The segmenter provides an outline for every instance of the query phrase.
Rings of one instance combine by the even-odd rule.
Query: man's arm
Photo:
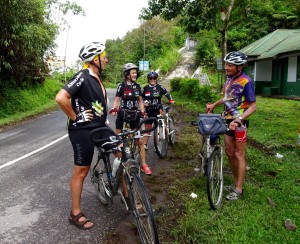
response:
[[[76,114],[72,108],[70,101],[70,95],[66,90],[62,89],[57,93],[56,97],[56,101],[59,105],[64,113],[72,120],[75,121],[76,119]]]

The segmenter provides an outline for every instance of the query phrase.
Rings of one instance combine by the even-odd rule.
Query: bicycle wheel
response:
[[[160,125],[155,129],[154,134],[154,144],[155,150],[158,156],[163,159],[164,158],[167,156],[168,142],[168,137],[165,130],[165,133],[164,130],[165,128],[161,125]]]
[[[208,161],[207,170],[207,192],[208,198],[210,205],[214,210],[217,209],[220,205],[222,200],[223,186],[223,171],[222,167],[223,165],[222,148],[218,146],[216,146],[211,156]]]
[[[91,165],[90,170],[91,181],[94,186],[96,190],[96,194],[98,198],[103,205],[112,205],[113,201],[112,198],[112,194],[108,180],[107,175],[107,171],[105,167],[105,162],[103,161],[106,160],[107,164],[111,164],[110,163],[109,155],[105,155],[105,160],[102,156],[100,159],[98,155],[98,160],[93,161]]]
[[[130,172],[130,175],[126,174],[127,187],[129,185],[128,193],[130,201],[131,208],[137,227],[140,238],[143,244],[158,244],[159,242],[158,233],[156,224],[151,203],[150,202],[142,180],[137,172]]]
[[[169,143],[172,145],[174,145],[176,140],[176,132],[174,124],[174,120],[172,116],[170,116],[169,119]]]
[[[207,145],[207,135],[202,135],[201,138],[201,143],[200,152],[197,156],[197,161],[198,167],[195,168],[195,171],[199,171],[200,172],[200,176],[203,176],[207,174]]]

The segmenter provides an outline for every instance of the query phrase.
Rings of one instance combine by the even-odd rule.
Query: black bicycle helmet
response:
[[[154,72],[156,71],[152,71],[148,73],[147,76],[148,80],[151,78],[157,79],[158,77],[158,73]]]
[[[105,49],[105,45],[104,45],[99,42],[92,42],[82,47],[79,53],[79,56],[80,58],[84,63],[93,61],[94,57],[97,55],[101,54]]]
[[[225,56],[224,61],[232,64],[238,65],[242,65],[246,63],[247,61],[247,57],[244,53],[236,51],[228,53],[228,54]]]

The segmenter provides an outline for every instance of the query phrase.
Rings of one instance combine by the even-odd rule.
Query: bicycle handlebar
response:
[[[115,142],[123,140],[120,138],[122,138],[131,134],[136,134],[134,133],[138,132],[141,134],[148,133],[156,129],[158,125],[158,123],[157,118],[153,117],[149,117],[151,118],[147,118],[140,121],[137,127],[134,131],[126,131],[122,133],[118,134],[117,134],[109,127],[103,127],[95,129],[90,132],[91,139],[94,143],[101,144],[105,142],[107,142],[108,138],[100,138],[102,139],[96,138],[97,134],[102,132],[107,131],[111,133],[113,137],[115,137],[117,138]],[[154,124],[151,128],[139,131],[139,130],[145,122],[150,122],[151,120]],[[112,142],[112,138],[110,136],[109,138]]]

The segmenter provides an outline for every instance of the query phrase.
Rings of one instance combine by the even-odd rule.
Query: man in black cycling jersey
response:
[[[81,229],[89,229],[95,226],[91,220],[87,219],[81,209],[81,196],[84,180],[89,171],[93,156],[94,150],[94,144],[90,138],[90,131],[95,128],[106,126],[107,114],[107,95],[100,76],[108,61],[105,51],[105,46],[97,41],[83,46],[78,55],[84,63],[84,67],[60,90],[56,96],[56,100],[63,111],[68,117],[68,130],[69,138],[72,144],[74,153],[74,167],[73,174],[70,181],[70,185],[72,200],[72,208],[69,219],[70,223]],[[108,138],[111,135],[101,135]]]
[[[248,117],[256,111],[256,99],[253,80],[243,73],[243,67],[247,61],[247,56],[243,53],[234,51],[227,54],[224,59],[225,63],[225,69],[227,77],[224,87],[224,93],[223,98],[212,104],[207,104],[207,112],[213,111],[216,106],[224,104],[224,116],[228,125],[230,130],[225,135],[225,148],[226,154],[229,160],[234,182],[231,186],[227,187],[230,192],[226,197],[227,200],[239,200],[243,195],[243,185],[246,173],[246,148],[247,128],[249,125]]]
[[[171,94],[169,94],[167,90],[161,85],[157,83],[158,79],[158,73],[152,71],[147,74],[148,83],[150,83],[143,88],[142,96],[144,103],[144,104],[148,117],[157,117],[157,115],[162,114],[162,100],[161,102],[162,95],[165,95],[171,104],[175,103],[175,102],[172,98]],[[144,144],[145,150],[148,150],[148,146],[149,136],[145,136],[147,137],[144,137]],[[152,127],[152,123],[145,123],[145,128],[147,129]]]
[[[145,117],[144,110],[144,105],[142,100],[141,87],[136,81],[138,77],[138,68],[135,64],[131,63],[126,63],[123,68],[124,81],[119,84],[116,94],[113,106],[109,113],[116,117],[117,114],[116,123],[116,132],[117,134],[121,132],[123,128],[124,121],[128,121],[132,130],[136,129],[141,117]],[[141,169],[146,175],[151,175],[152,173],[149,167],[145,161],[145,150],[143,144],[143,142],[140,138],[139,142],[141,165]]]

